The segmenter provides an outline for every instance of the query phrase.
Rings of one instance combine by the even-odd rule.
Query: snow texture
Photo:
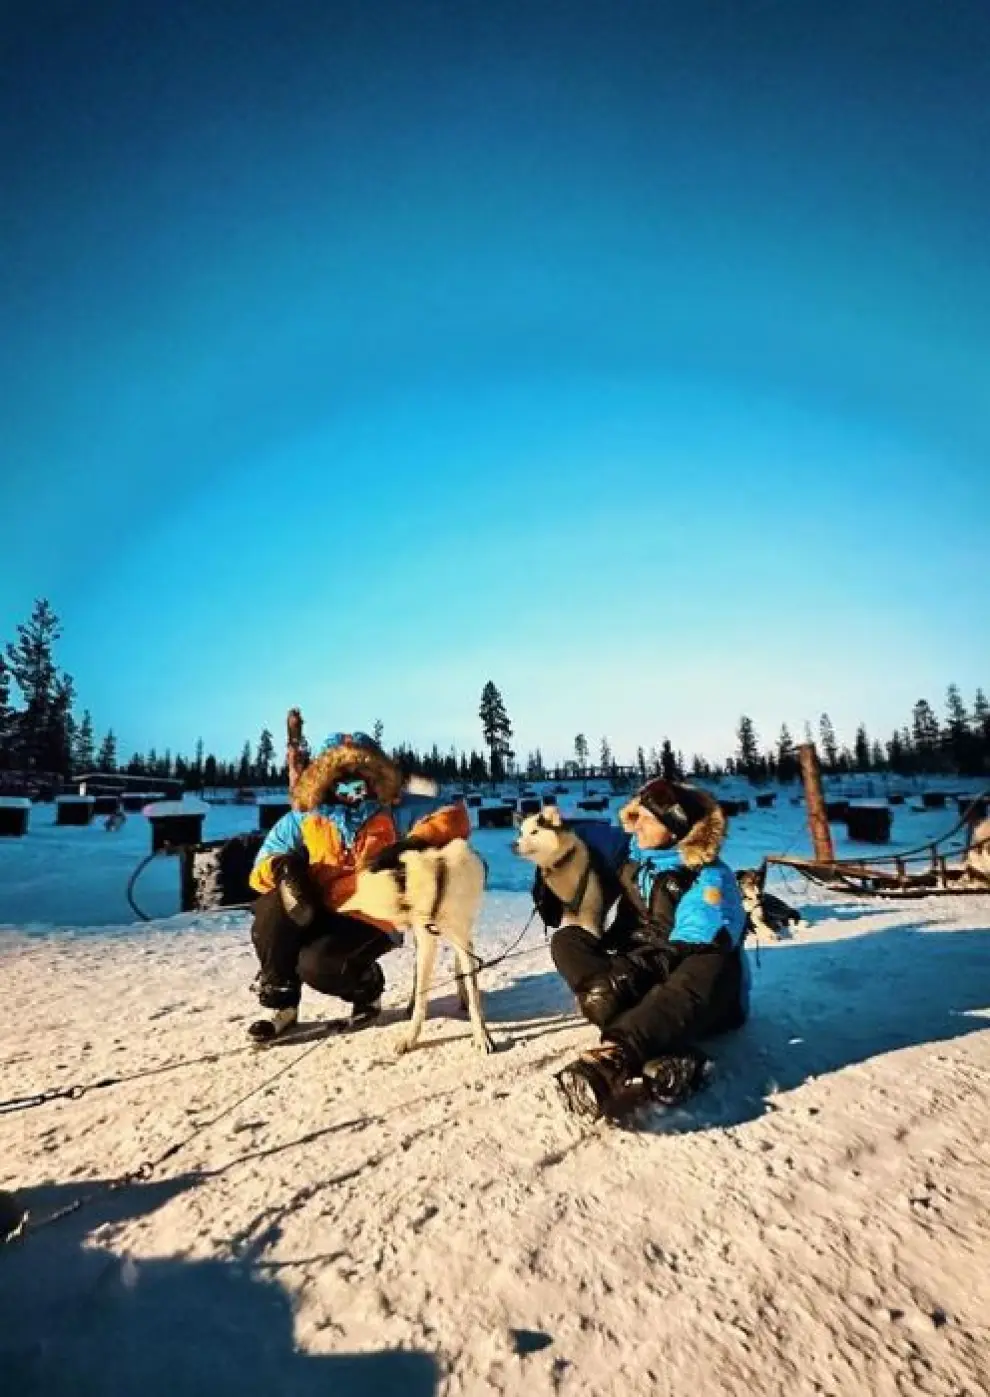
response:
[[[795,882],[785,890],[811,925],[788,942],[753,950],[753,1016],[744,1030],[714,1043],[715,1083],[687,1109],[646,1113],[633,1128],[582,1128],[562,1112],[551,1073],[594,1039],[554,972],[537,922],[514,957],[482,974],[487,1016],[500,1050],[486,1059],[474,1053],[443,953],[422,1045],[405,1058],[394,1055],[413,969],[408,946],[389,954],[384,1021],[354,1038],[324,1036],[319,1025],[344,1007],[306,992],[301,1033],[262,1054],[245,1046],[245,1028],[258,1011],[248,988],[255,966],[243,912],[97,929],[82,922],[115,915],[120,882],[151,845],[146,820],[131,816],[122,831],[56,829],[39,809],[29,837],[0,844],[4,916],[22,923],[1,937],[0,1098],[120,1076],[128,1081],[0,1118],[0,1189],[14,1190],[37,1221],[83,1197],[79,1210],[23,1238],[0,1254],[0,1392],[44,1397],[184,1393],[239,1397],[324,1394],[684,1394],[925,1394],[972,1397],[990,1392],[990,895],[892,904],[841,899]],[[530,912],[529,869],[507,853],[511,831],[475,837],[493,870],[477,941],[491,957],[515,940]],[[741,865],[800,840],[800,812],[786,805],[734,821],[730,854]],[[175,902],[176,865],[157,859],[143,895],[162,912]],[[947,813],[898,814],[899,843],[944,829]],[[148,1161],[161,1161],[148,1179],[109,1194],[103,1183]],[[253,827],[254,810],[226,807],[217,823],[230,832]]]

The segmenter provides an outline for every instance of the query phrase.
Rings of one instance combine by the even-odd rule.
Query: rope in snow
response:
[[[223,1058],[252,1051],[250,1044],[242,1047],[204,1055],[196,1058],[169,1063],[121,1076],[106,1077],[90,1083],[51,1088],[32,1094],[0,1101],[0,1115],[11,1114],[15,1112],[47,1104],[57,1100],[78,1100],[88,1093],[192,1066],[217,1062]]]
[[[197,1126],[185,1137],[171,1144],[157,1157],[143,1161],[137,1168],[127,1171],[36,1222],[26,1218],[11,1240],[38,1230],[74,1213],[95,1199],[138,1183],[147,1182],[165,1162],[173,1158],[197,1138],[252,1098],[292,1070],[335,1035],[328,1034],[317,1039],[289,1062],[225,1107],[216,1115]],[[77,1100],[87,1092],[190,1065],[217,1060],[221,1057],[256,1050],[249,1045],[244,1048],[231,1050],[136,1073],[126,1077],[102,1079],[94,1084],[51,1089],[31,1097],[15,1098],[0,1106],[0,1112],[24,1109],[56,1099]],[[535,907],[521,931],[506,951],[488,961],[480,961],[475,972],[544,949],[543,944],[523,950],[516,949],[528,930],[536,913]],[[455,975],[452,980],[442,983],[452,983],[462,977]]]
[[[213,1117],[197,1126],[187,1136],[171,1144],[157,1157],[143,1161],[137,1168],[128,1171],[105,1183],[98,1189],[86,1194],[36,1222],[27,1219],[27,1225],[21,1232],[34,1232],[78,1211],[85,1205],[95,1199],[135,1184],[148,1181],[163,1164],[183,1150],[200,1135],[211,1128],[261,1091],[292,1070],[304,1059],[321,1046],[325,1040],[320,1038],[288,1063],[264,1079],[249,1091],[241,1095]]]

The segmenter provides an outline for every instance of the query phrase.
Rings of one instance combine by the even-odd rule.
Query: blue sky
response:
[[[100,731],[112,724],[124,749],[206,746],[231,755],[298,702],[315,732],[384,722],[389,741],[479,745],[478,698],[488,677],[503,690],[520,750],[567,756],[578,731],[626,756],[669,735],[686,752],[726,753],[743,710],[767,739],[828,709],[845,741],[859,719],[884,736],[923,694],[940,708],[946,682],[987,686],[986,560],[990,541],[990,112],[990,18],[983,4],[916,3],[604,3],[160,4],[39,1],[1,21],[0,427],[4,544],[0,559],[0,633],[9,635],[43,593],[64,619],[60,656]]]

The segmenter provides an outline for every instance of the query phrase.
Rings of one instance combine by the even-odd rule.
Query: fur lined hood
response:
[[[698,868],[711,864],[717,859],[726,834],[726,818],[717,800],[698,788],[679,784],[673,788],[679,792],[690,793],[691,804],[700,811],[700,815],[686,835],[669,848],[678,850],[685,867]],[[635,834],[638,811],[643,807],[641,792],[619,810],[619,822],[626,833]]]
[[[292,794],[292,804],[297,811],[310,811],[325,803],[333,784],[339,780],[361,778],[366,781],[370,794],[383,805],[393,805],[399,798],[402,788],[402,775],[397,765],[377,746],[345,740],[339,743],[325,747],[310,763],[298,778]]]

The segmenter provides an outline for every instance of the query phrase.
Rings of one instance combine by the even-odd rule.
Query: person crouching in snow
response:
[[[653,1099],[675,1105],[702,1085],[709,1065],[693,1040],[742,1026],[748,1008],[748,972],[741,949],[746,917],[733,871],[717,857],[725,835],[725,818],[718,803],[705,792],[687,785],[659,779],[647,783],[619,813],[620,824],[631,836],[628,857],[619,874],[622,891],[614,922],[600,939],[579,927],[563,927],[552,936],[551,953],[556,967],[575,994],[582,1015],[601,1030],[601,1043],[557,1075],[567,1105],[578,1113],[595,1117],[607,1112],[610,1101],[630,1080],[641,1077]]]
[[[351,1026],[360,1027],[378,1017],[385,980],[378,959],[402,941],[391,926],[336,910],[353,894],[359,869],[393,867],[404,850],[438,846],[470,834],[469,816],[464,804],[443,805],[439,799],[404,792],[401,770],[368,735],[334,733],[297,779],[292,791],[294,809],[276,822],[261,846],[250,877],[251,886],[261,895],[254,905],[252,939],[261,966],[255,985],[261,1005],[274,1015],[251,1024],[248,1035],[257,1043],[269,1042],[297,1021],[302,984],[352,1004]]]

